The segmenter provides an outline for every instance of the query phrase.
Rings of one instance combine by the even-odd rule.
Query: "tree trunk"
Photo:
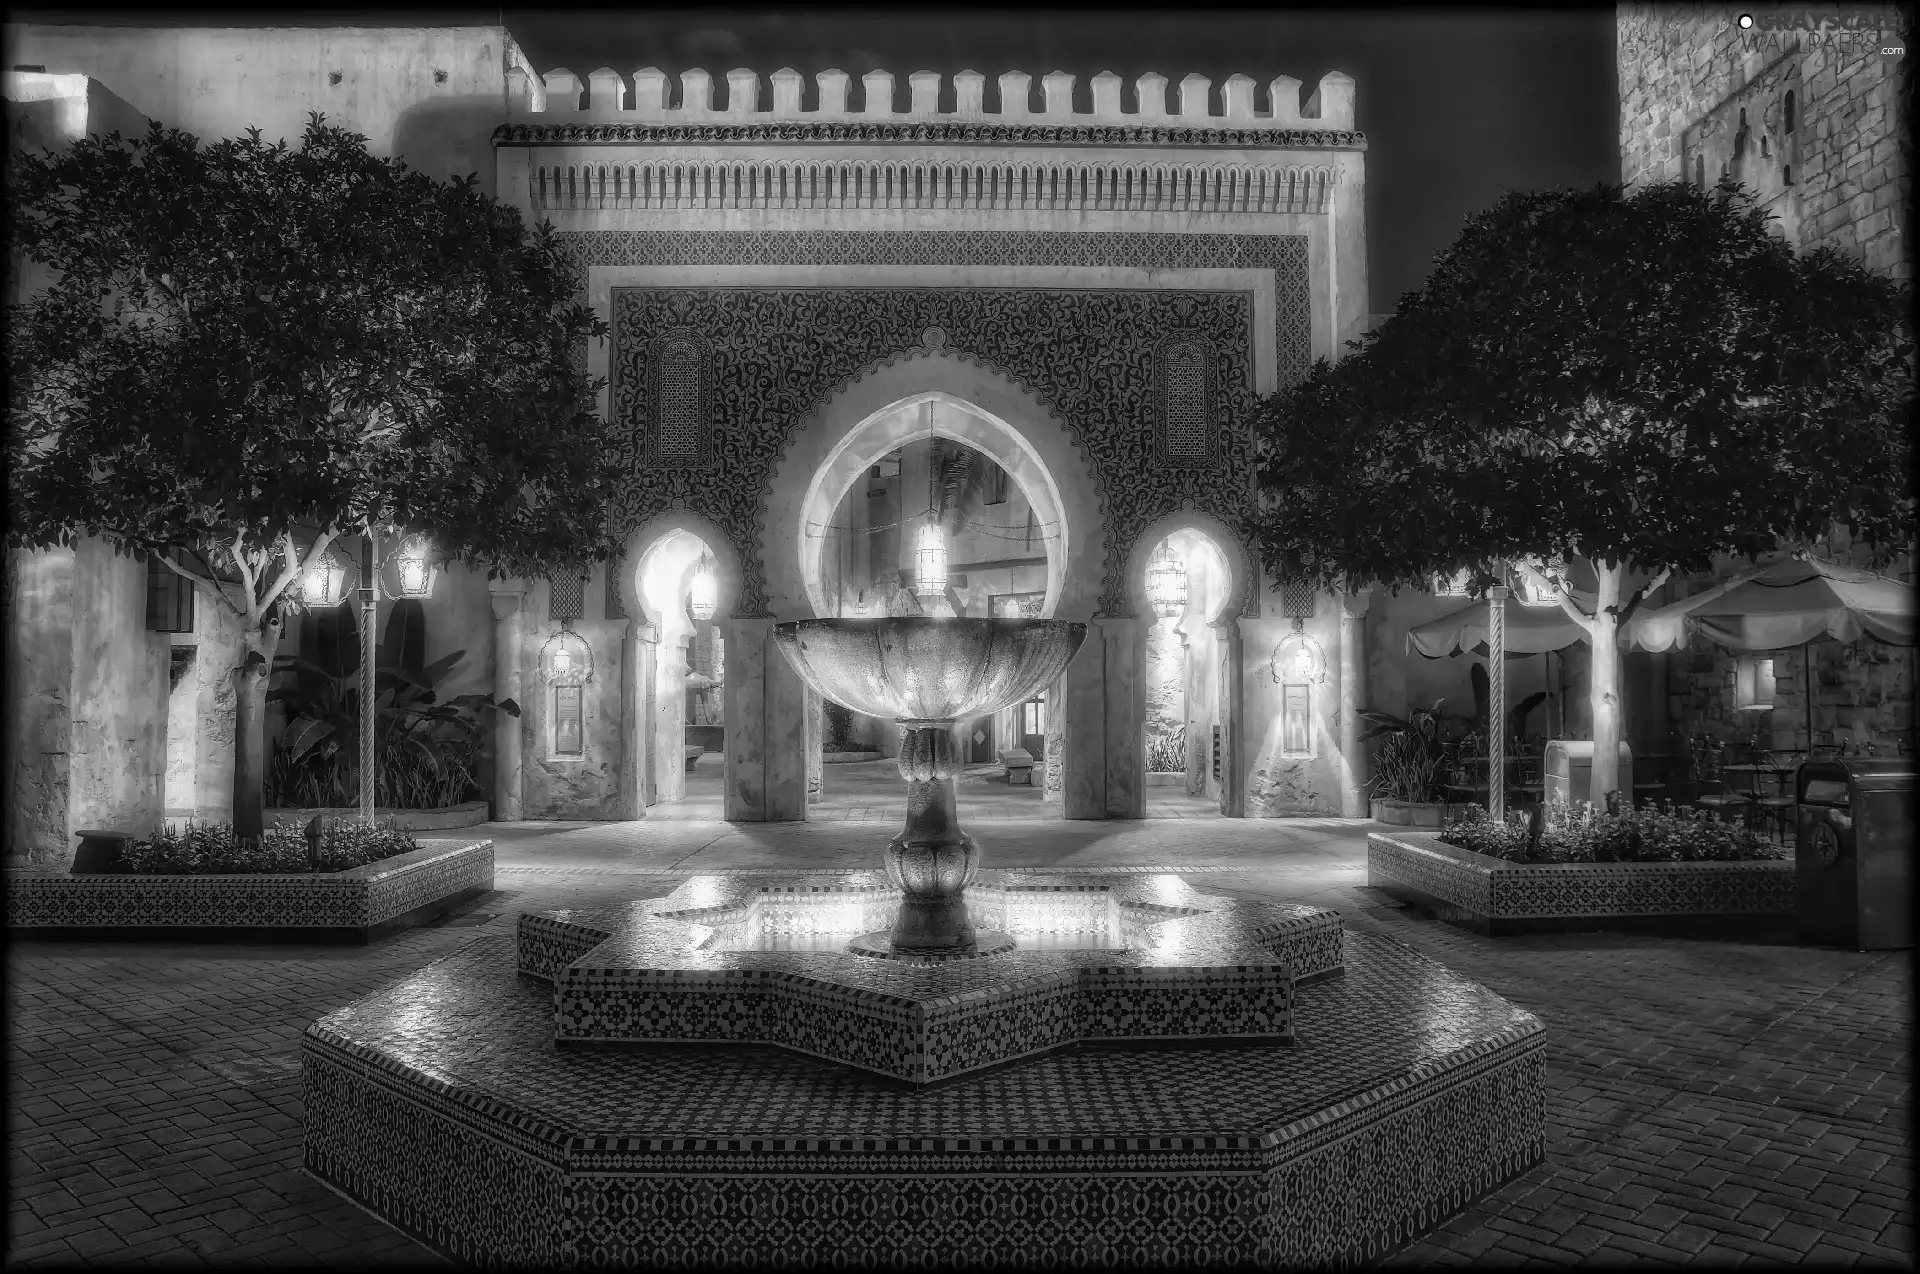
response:
[[[263,833],[265,746],[265,696],[283,625],[276,611],[263,620],[249,623],[246,633],[246,653],[233,674],[236,692],[235,755],[233,809],[233,822],[237,840],[257,840]]]
[[[1624,733],[1620,686],[1620,654],[1616,641],[1618,618],[1616,609],[1620,604],[1625,565],[1609,565],[1596,561],[1592,563],[1598,578],[1594,623],[1591,632],[1590,699],[1594,751],[1591,775],[1591,801],[1596,814],[1607,810],[1606,794],[1619,790],[1618,747]]]

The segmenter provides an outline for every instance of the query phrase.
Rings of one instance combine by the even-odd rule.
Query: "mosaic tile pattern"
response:
[[[1792,914],[1795,909],[1795,870],[1793,861],[1568,864],[1514,864],[1440,843],[1437,834],[1388,834],[1368,834],[1368,883],[1402,893],[1480,931],[1532,921],[1597,918],[1756,916]]]
[[[442,898],[474,889],[491,889],[494,871],[494,844],[489,840],[462,844],[434,843],[405,855],[326,875],[72,875],[7,872],[7,922],[13,928],[257,927],[294,928],[371,928]]]
[[[931,1088],[884,1084],[774,1049],[654,1049],[636,1052],[554,1050],[546,1041],[552,1007],[543,985],[517,976],[506,938],[488,938],[312,1025],[304,1038],[308,1169],[445,1252],[475,1263],[678,1267],[777,1264],[828,1253],[851,1264],[1068,1265],[1328,1264],[1376,1258],[1542,1158],[1545,1112],[1543,1029],[1535,1017],[1389,939],[1347,934],[1345,975],[1297,988],[1295,1044],[1171,1050],[1141,1045],[1060,1053]]]
[[[1337,913],[1302,905],[1242,902],[1199,895],[1174,876],[1073,877],[987,872],[969,890],[969,909],[978,927],[1028,936],[1080,934],[1117,949],[1017,950],[974,960],[936,964],[879,961],[844,950],[846,939],[890,927],[898,895],[878,872],[805,874],[763,883],[720,876],[690,879],[668,897],[590,916],[565,913],[521,917],[520,969],[555,981],[555,1040],[562,1043],[715,1042],[774,1044],[914,1083],[933,1082],[1091,1038],[1288,1038],[1293,982],[1339,971],[1342,931]],[[753,950],[754,942],[809,934],[840,935],[826,950]]]

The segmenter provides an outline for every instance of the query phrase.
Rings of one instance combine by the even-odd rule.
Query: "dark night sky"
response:
[[[605,64],[624,74],[652,64],[673,75],[696,65],[713,73],[721,94],[727,69],[750,66],[765,76],[785,65],[807,74],[835,67],[855,77],[874,69],[892,70],[901,104],[909,72],[973,69],[988,76],[987,106],[995,107],[999,72],[1026,70],[1037,105],[1040,76],[1055,69],[1075,73],[1078,105],[1088,107],[1088,79],[1105,69],[1123,77],[1123,104],[1131,109],[1134,76],[1156,70],[1175,84],[1188,73],[1207,75],[1217,87],[1233,72],[1249,74],[1263,88],[1274,75],[1292,75],[1310,89],[1325,71],[1339,69],[1357,79],[1357,126],[1368,134],[1367,205],[1372,311],[1384,311],[1423,279],[1431,256],[1452,241],[1463,219],[1509,191],[1618,180],[1614,10],[1607,8],[1355,9],[1339,12],[1274,9],[1167,12],[1161,9],[992,10],[856,9],[714,9],[585,11],[460,8],[318,13],[232,10],[163,18],[151,12],[94,16],[95,21],[224,25],[438,25],[503,22],[540,72],[566,66],[581,76]],[[73,15],[14,12],[13,20],[86,21]]]

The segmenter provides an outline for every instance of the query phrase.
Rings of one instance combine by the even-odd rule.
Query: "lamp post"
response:
[[[1488,733],[1489,763],[1489,815],[1494,822],[1503,824],[1505,812],[1504,781],[1504,724],[1505,710],[1504,618],[1508,587],[1496,585],[1489,590],[1488,648],[1489,652],[1489,729]]]
[[[376,653],[378,582],[381,566],[378,531],[370,527],[363,542],[361,604],[360,780],[360,815],[369,826],[374,822],[376,774],[375,755]],[[407,537],[390,557],[396,569],[395,598],[424,599],[432,595],[433,573],[428,540],[418,535]]]

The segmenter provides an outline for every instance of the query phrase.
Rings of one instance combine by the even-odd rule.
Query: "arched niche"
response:
[[[1001,373],[942,349],[923,349],[873,370],[852,382],[800,425],[774,474],[764,505],[764,546],[768,607],[778,619],[828,615],[822,568],[824,538],[820,535],[859,476],[888,452],[927,433],[921,409],[933,403],[936,435],[952,438],[988,456],[1005,471],[1032,504],[1039,519],[1054,524],[1056,538],[1049,544],[1045,616],[1083,621],[1097,610],[1106,540],[1101,496],[1087,460],[1062,422],[1033,393]]]
[[[1129,605],[1135,615],[1151,617],[1153,613],[1146,594],[1146,571],[1151,554],[1160,542],[1189,532],[1209,543],[1229,576],[1223,602],[1213,614],[1187,617],[1217,627],[1245,613],[1260,575],[1248,547],[1220,517],[1198,509],[1175,511],[1153,521],[1130,548],[1125,578]]]

